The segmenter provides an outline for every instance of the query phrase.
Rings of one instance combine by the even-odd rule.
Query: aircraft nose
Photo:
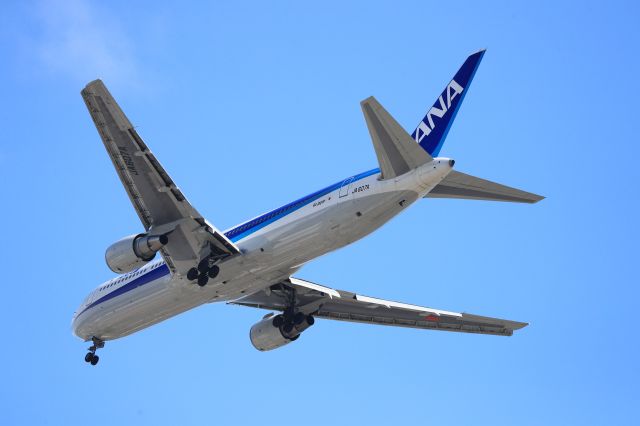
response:
[[[80,319],[78,313],[81,311],[79,310],[74,313],[71,324],[71,330],[73,334],[74,335],[84,340],[86,340],[86,338],[83,334],[84,322],[85,321]]]
[[[78,331],[77,333],[78,327],[77,314],[77,310],[72,317],[71,326],[71,330],[74,335],[78,336]]]

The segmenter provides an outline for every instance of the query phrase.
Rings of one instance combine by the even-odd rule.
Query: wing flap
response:
[[[520,190],[453,170],[428,194],[424,198],[450,198],[469,199],[512,202],[531,203],[535,203],[545,198],[539,195]]]

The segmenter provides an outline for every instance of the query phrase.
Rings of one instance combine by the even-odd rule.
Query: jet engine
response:
[[[108,247],[105,254],[105,259],[107,264],[112,271],[118,273],[126,273],[142,266],[147,263],[155,257],[156,252],[169,242],[167,235],[156,235],[138,234],[136,235],[131,235],[122,239]]]
[[[299,312],[291,316],[280,314],[273,317],[273,313],[266,315],[262,320],[251,327],[250,334],[251,344],[260,351],[267,351],[275,349],[285,345],[297,339],[303,331],[315,323],[313,316]]]

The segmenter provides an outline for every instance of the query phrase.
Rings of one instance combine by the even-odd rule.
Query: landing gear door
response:
[[[344,201],[348,196],[350,192],[350,188],[354,180],[354,176],[349,178],[345,179],[342,184],[339,191],[339,201]]]

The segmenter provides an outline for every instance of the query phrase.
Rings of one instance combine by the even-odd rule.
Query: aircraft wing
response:
[[[161,252],[171,271],[183,274],[203,257],[212,254],[220,258],[239,253],[238,248],[200,214],[189,202],[143,141],[101,80],[95,80],[87,85],[81,93],[107,151],[115,167],[117,173],[146,231],[151,235],[168,234],[169,243],[162,248]]]
[[[544,197],[483,179],[453,170],[430,192],[424,198],[455,198],[500,201],[531,203],[535,203],[545,198]]]
[[[525,327],[526,323],[436,309],[365,296],[342,290],[337,290],[307,281],[291,277],[287,280],[272,286],[268,289],[244,297],[229,303],[239,305],[278,311],[284,311],[294,296],[297,309],[314,317],[345,321],[414,328],[472,333],[510,336],[516,330]]]

